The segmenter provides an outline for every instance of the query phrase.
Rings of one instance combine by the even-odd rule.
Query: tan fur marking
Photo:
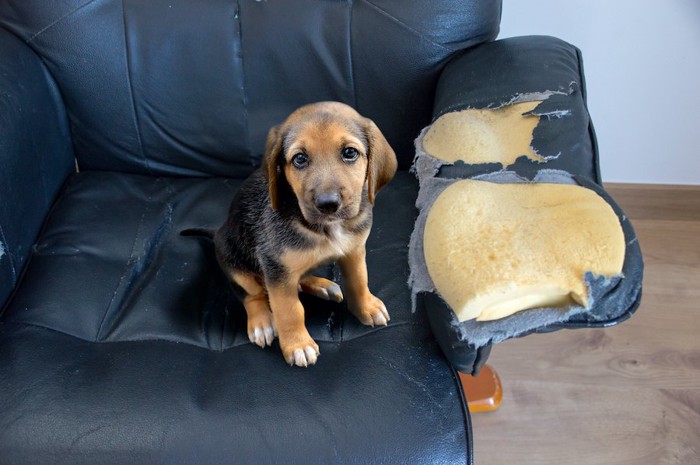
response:
[[[237,284],[245,291],[247,295],[252,296],[256,296],[262,294],[264,295],[265,291],[263,284],[259,277],[255,275],[234,271],[231,274],[231,279]]]
[[[368,277],[366,263],[366,251],[364,246],[358,248],[339,259],[339,263],[347,296],[348,308],[363,324],[372,326],[377,325],[386,325],[390,319],[387,309],[383,302],[372,294],[368,287]]]
[[[299,285],[301,291],[329,301],[342,302],[343,298],[342,292],[336,283],[325,278],[313,276],[305,276],[300,280]]]
[[[349,251],[364,243],[363,236],[356,235],[346,232],[342,232],[343,238],[337,237],[331,238],[319,235],[313,235],[317,242],[314,248],[300,250],[292,249],[283,251],[280,260],[287,270],[290,276],[290,280],[298,280],[310,270],[318,266],[338,259]]]
[[[323,125],[308,123],[301,128],[285,153],[284,175],[305,214],[314,210],[314,193],[336,191],[340,193],[342,205],[350,206],[353,215],[358,215],[368,169],[367,149],[360,139],[351,134],[346,126],[336,120]],[[291,162],[293,157],[302,151],[310,158],[307,168],[297,169]],[[356,149],[361,156],[353,163],[344,162],[341,155],[342,150],[349,147]]]
[[[273,310],[274,320],[279,336],[280,346],[287,363],[305,366],[315,363],[319,350],[318,346],[308,333],[304,323],[304,309],[298,298],[297,287],[295,282],[294,285],[281,285],[268,288],[270,303]],[[300,350],[305,356],[305,360],[298,363],[294,353]],[[315,352],[313,357],[307,357],[308,350]]]
[[[367,177],[369,201],[373,206],[377,192],[393,178],[397,169],[397,160],[393,150],[384,136],[372,120],[366,119],[366,129],[369,139],[368,156],[369,164]]]

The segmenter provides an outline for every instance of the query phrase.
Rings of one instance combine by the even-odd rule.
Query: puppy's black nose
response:
[[[317,209],[321,212],[325,214],[329,214],[334,213],[339,209],[340,205],[340,195],[337,193],[323,193],[316,196],[315,201],[315,205]]]

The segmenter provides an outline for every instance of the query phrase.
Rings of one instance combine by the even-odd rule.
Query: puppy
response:
[[[247,329],[250,340],[261,347],[270,346],[277,335],[286,363],[303,367],[316,363],[320,348],[308,333],[304,321],[304,310],[297,292],[302,291],[324,299],[339,302],[344,298],[337,283],[309,275],[311,269],[336,260],[341,270],[349,310],[365,325],[386,325],[390,318],[384,303],[369,291],[365,257],[365,245],[372,223],[372,208],[377,192],[393,178],[397,165],[395,153],[373,121],[361,116],[349,106],[334,102],[322,102],[298,108],[283,123],[269,130],[262,166],[244,182],[233,198],[226,221],[214,234],[216,256],[221,267],[240,292],[247,315]]]

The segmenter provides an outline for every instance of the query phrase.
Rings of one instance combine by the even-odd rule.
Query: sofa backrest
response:
[[[268,128],[282,121],[295,107],[318,100],[339,100],[355,106],[359,112],[375,120],[397,152],[402,168],[408,167],[413,155],[412,143],[421,127],[429,123],[436,79],[444,63],[459,50],[494,38],[499,29],[501,3],[493,0],[119,0],[10,0],[0,3],[0,26],[20,37],[44,60],[60,91],[68,112],[75,154],[82,170],[110,170],[159,175],[244,177],[259,164]]]

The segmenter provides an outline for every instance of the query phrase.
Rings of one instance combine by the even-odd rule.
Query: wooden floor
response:
[[[489,363],[498,371],[504,386],[503,404],[496,412],[473,414],[475,463],[479,465],[526,464],[646,465],[679,464],[700,464],[700,186],[690,187],[612,184],[605,186],[632,220],[646,261],[642,303],[634,317],[619,326],[607,329],[571,330],[507,341],[494,347]]]

